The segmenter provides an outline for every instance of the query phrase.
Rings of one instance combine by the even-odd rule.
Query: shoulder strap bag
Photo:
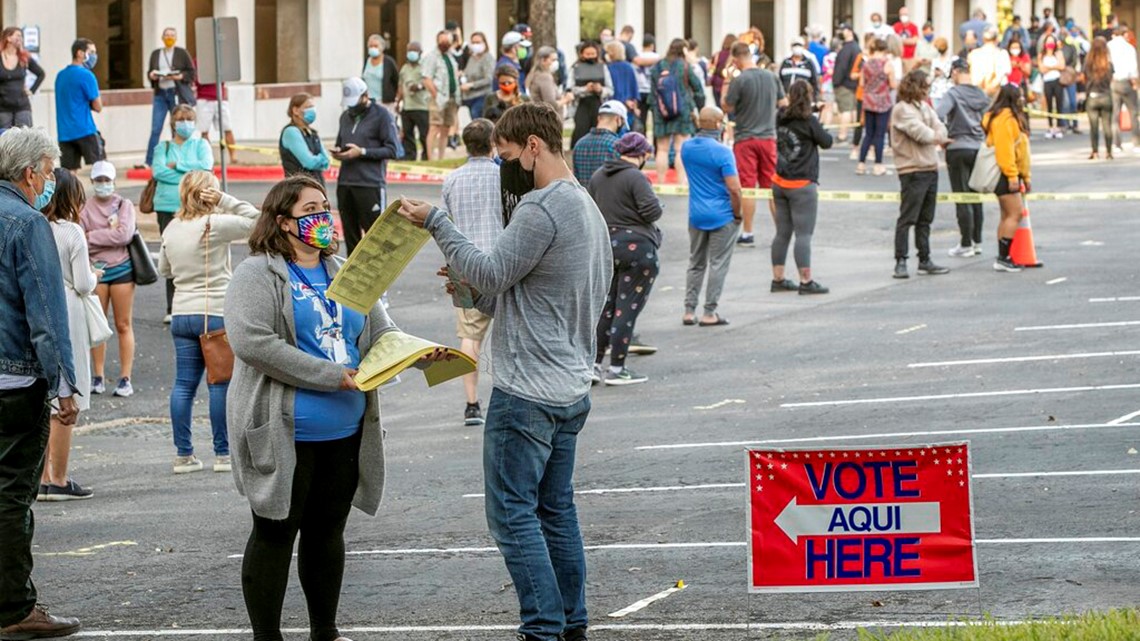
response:
[[[993,193],[999,181],[1001,173],[996,161],[995,150],[993,146],[984,141],[976,156],[974,166],[968,181],[968,186],[972,191],[980,193]]]
[[[199,337],[200,345],[206,367],[206,378],[209,385],[228,383],[232,377],[234,362],[234,355],[224,327],[212,332],[208,329],[210,291],[209,287],[210,273],[210,244],[211,222],[208,215],[204,234],[206,250],[205,259],[206,277],[206,313],[204,317],[203,333]]]

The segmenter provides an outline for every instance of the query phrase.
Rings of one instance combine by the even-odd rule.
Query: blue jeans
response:
[[[464,103],[469,109],[472,120],[483,117],[484,105],[486,96],[480,97],[465,101]]]
[[[176,315],[172,317],[171,330],[175,346],[176,372],[170,398],[170,410],[173,427],[173,439],[179,456],[188,456],[194,453],[191,437],[191,424],[193,405],[197,390],[205,372],[205,363],[198,337],[203,333],[203,315]],[[213,436],[214,453],[218,456],[229,455],[226,421],[226,395],[229,383],[209,385],[209,413]],[[222,317],[210,316],[208,320],[209,331],[220,329],[224,326]]]
[[[1062,113],[1071,114],[1078,113],[1077,86],[1075,82],[1065,88],[1065,101]],[[1069,127],[1076,127],[1078,122],[1074,119],[1070,119],[1063,122],[1062,126]]]
[[[172,89],[160,89],[154,94],[152,106],[152,118],[151,131],[146,153],[146,163],[149,167],[153,163],[154,150],[160,139],[167,116],[177,104],[176,90]]]
[[[545,640],[555,641],[565,631],[587,627],[585,599],[586,563],[572,488],[577,436],[584,425],[591,406],[589,395],[568,407],[554,407],[528,401],[495,388],[490,400],[484,434],[485,509],[489,528],[503,556],[518,595],[522,623],[519,632]]]

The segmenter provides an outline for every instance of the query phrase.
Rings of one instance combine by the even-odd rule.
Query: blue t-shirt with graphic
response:
[[[365,319],[364,315],[335,303],[335,315],[330,317],[324,296],[331,281],[323,266],[308,269],[291,263],[290,274],[297,347],[308,354],[340,364],[347,368],[358,368],[361,358],[357,342],[364,327]],[[325,392],[298,388],[295,393],[294,414],[295,440],[302,442],[330,441],[350,437],[360,429],[365,409],[366,399],[364,393],[348,390]],[[301,273],[320,294],[314,293],[296,273]]]

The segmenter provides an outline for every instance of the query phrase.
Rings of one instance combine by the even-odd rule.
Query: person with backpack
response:
[[[685,40],[677,38],[671,42],[665,58],[656,64],[650,74],[650,101],[653,105],[654,121],[653,129],[656,142],[656,160],[657,184],[664,184],[669,164],[670,149],[673,145],[677,151],[675,163],[678,184],[685,185],[687,181],[680,150],[684,143],[696,132],[694,91],[703,90],[700,79],[686,59],[687,45]]]

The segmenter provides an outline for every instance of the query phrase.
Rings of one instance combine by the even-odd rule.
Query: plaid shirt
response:
[[[493,248],[503,228],[503,221],[500,188],[500,167],[489,157],[470,157],[466,163],[445,178],[442,189],[443,206],[451,215],[459,231],[470,240],[480,251],[487,252]]]
[[[619,156],[615,149],[615,145],[619,138],[617,134],[607,129],[595,127],[586,135],[581,138],[573,148],[573,156],[574,174],[581,185],[587,186],[594,172],[598,169],[608,160]]]

